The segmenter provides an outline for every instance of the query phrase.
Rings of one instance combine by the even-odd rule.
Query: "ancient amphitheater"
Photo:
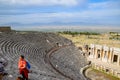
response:
[[[52,33],[33,32],[28,32],[26,33],[20,32],[2,33],[4,32],[0,33],[0,60],[7,62],[7,66],[5,68],[6,72],[7,70],[8,75],[5,76],[1,79],[4,80],[16,80],[16,77],[20,76],[18,72],[17,64],[18,62],[19,57],[21,54],[25,56],[26,59],[30,62],[32,67],[31,66],[32,73],[29,74],[29,79],[32,80],[86,80],[86,79],[82,73],[81,70],[87,63],[86,59],[81,55],[79,50],[74,46],[71,41],[56,34]]]

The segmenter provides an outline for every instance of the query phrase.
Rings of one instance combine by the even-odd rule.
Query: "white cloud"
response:
[[[88,23],[92,22],[107,23],[117,23],[115,24],[119,23],[119,20],[120,18],[115,16],[120,16],[120,11],[116,9],[117,10],[113,9],[111,10],[99,10],[93,11],[95,10],[89,10],[81,12],[65,12],[49,13],[36,13],[28,14],[12,15],[1,15],[0,18],[0,22],[4,24],[9,23],[18,23],[25,24],[40,23],[46,23],[61,22],[65,23],[80,22],[87,22],[85,23],[89,22]]]
[[[70,6],[79,4],[83,2],[84,1],[86,0],[0,0],[0,4],[3,3],[1,4],[14,5],[33,5],[46,6],[57,5],[61,5]]]
[[[99,8],[104,8],[105,10],[105,8],[109,9],[113,8],[111,9],[115,8],[119,8],[120,6],[120,1],[116,0],[117,1],[110,1],[112,0],[103,2],[95,3],[91,3],[87,6],[92,9]]]

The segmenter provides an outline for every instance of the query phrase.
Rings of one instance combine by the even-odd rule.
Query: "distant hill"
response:
[[[91,32],[98,32],[102,33],[101,32],[103,33],[106,32],[104,33],[109,32],[120,32],[120,27],[116,27],[115,25],[115,27],[109,26],[94,26],[96,27],[92,26],[62,26],[64,25],[59,26],[58,24],[58,26],[52,25],[54,26],[49,25],[51,26],[39,26],[27,27],[23,27],[23,29],[22,28],[22,27],[19,29],[23,30],[37,31],[51,32],[65,31],[71,31],[84,32],[84,31]]]

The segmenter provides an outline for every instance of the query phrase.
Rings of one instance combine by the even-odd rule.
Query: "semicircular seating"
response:
[[[0,33],[0,57],[4,58],[7,62],[8,64],[5,68],[9,75],[4,77],[3,80],[11,80],[9,79],[15,80],[19,74],[17,66],[19,57],[21,54],[25,56],[25,59],[29,61],[31,63],[32,69],[31,67],[32,73],[29,74],[29,76],[30,80],[71,80],[63,76],[57,72],[45,61],[46,55],[46,54],[50,52],[53,48],[58,47],[56,44],[57,43],[61,44],[62,46],[65,45],[71,45],[66,47],[61,48],[53,53],[51,56],[50,61],[53,65],[58,67],[56,69],[60,70],[63,73],[73,78],[73,80],[85,80],[85,77],[80,73],[80,69],[86,65],[86,61],[84,58],[77,49],[72,43],[71,41],[67,39],[53,33],[32,32],[27,32],[23,34],[22,32],[18,32],[16,33],[9,33],[11,34],[4,33]]]

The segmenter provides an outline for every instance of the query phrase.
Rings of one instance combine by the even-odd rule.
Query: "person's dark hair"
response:
[[[24,59],[24,57],[25,56],[21,55],[21,58]]]

